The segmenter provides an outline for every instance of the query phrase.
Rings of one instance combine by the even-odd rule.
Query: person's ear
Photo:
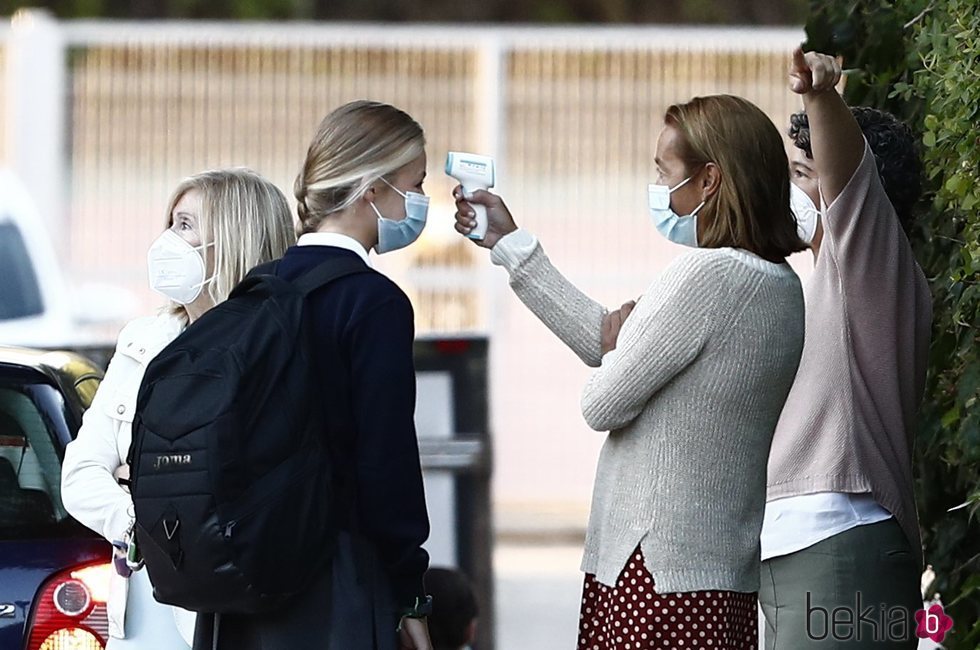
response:
[[[372,183],[365,191],[362,197],[362,199],[368,202],[375,202],[378,192],[376,185],[376,183]]]
[[[704,165],[700,174],[699,184],[701,193],[701,200],[706,200],[715,194],[720,187],[721,181],[721,170],[714,162],[709,162]]]
[[[375,217],[377,208],[378,190],[375,184],[371,184],[365,189],[355,203],[357,211],[370,217]]]

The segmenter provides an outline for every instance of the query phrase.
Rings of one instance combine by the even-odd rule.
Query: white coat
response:
[[[146,368],[150,361],[182,331],[184,325],[180,318],[168,313],[136,319],[127,324],[120,333],[115,351],[104,378],[91,406],[85,414],[77,438],[67,445],[62,473],[62,498],[67,511],[75,518],[110,541],[122,540],[132,524],[134,514],[131,496],[116,480],[114,472],[126,463],[132,436],[131,429],[138,391]],[[160,638],[137,638],[139,630],[127,630],[125,620],[130,587],[149,590],[148,580],[131,581],[114,574],[108,605],[110,636],[119,639],[133,639],[142,648],[164,647]],[[158,617],[169,617],[163,628],[169,632],[171,620],[189,647],[193,637],[194,614],[154,602],[150,594],[141,594],[138,602],[142,604],[140,613],[130,612],[130,618],[141,618],[139,627],[154,631],[146,636],[158,636],[160,628]],[[145,626],[146,617],[152,617],[157,625]]]

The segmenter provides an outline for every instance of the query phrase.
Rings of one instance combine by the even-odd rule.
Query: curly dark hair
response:
[[[871,107],[851,107],[851,111],[869,144],[876,161],[877,170],[887,195],[895,210],[904,229],[908,230],[913,217],[913,209],[922,193],[922,165],[916,139],[910,127],[889,113]],[[791,115],[789,134],[796,147],[804,151],[807,157],[812,159],[812,153],[808,117],[804,111]]]

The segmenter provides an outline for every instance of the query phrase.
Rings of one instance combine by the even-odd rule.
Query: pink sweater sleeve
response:
[[[823,205],[824,240],[817,263],[836,265],[851,351],[857,367],[867,383],[866,393],[858,395],[859,407],[870,407],[872,402],[879,413],[891,410],[908,412],[918,401],[921,387],[905,381],[903,377],[920,375],[921,354],[907,354],[922,347],[922,322],[928,323],[931,316],[927,286],[904,230],[879,178],[874,155],[866,142],[865,152],[860,165],[839,196],[829,206]]]

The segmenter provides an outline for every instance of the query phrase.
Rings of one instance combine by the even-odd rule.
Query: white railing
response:
[[[184,174],[219,165],[246,164],[272,177],[288,190],[316,124],[329,109],[353,98],[370,97],[396,103],[417,117],[428,132],[434,224],[430,251],[417,250],[438,272],[422,272],[413,254],[390,260],[390,272],[403,276],[420,299],[433,277],[437,292],[471,291],[472,277],[457,284],[442,266],[483,267],[468,250],[445,252],[459,245],[445,226],[451,210],[441,164],[447,149],[473,149],[496,156],[501,188],[526,220],[559,238],[590,271],[595,229],[605,233],[615,257],[600,262],[612,284],[648,265],[641,251],[657,244],[646,236],[616,234],[643,221],[643,188],[651,175],[653,147],[661,113],[668,104],[701,93],[727,91],[749,96],[781,124],[794,103],[782,84],[787,50],[802,37],[799,30],[678,28],[573,28],[345,25],[82,21],[59,23],[37,12],[17,15],[4,33],[0,61],[5,64],[2,159],[20,174],[40,204],[59,246],[75,271],[142,290],[142,251],[160,225],[167,192]],[[422,330],[488,329],[488,306],[477,296],[469,296],[474,312],[448,318],[422,310]]]

